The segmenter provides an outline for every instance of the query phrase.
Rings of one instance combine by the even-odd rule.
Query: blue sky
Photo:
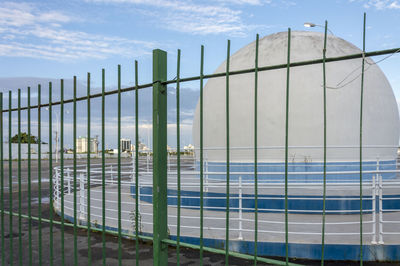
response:
[[[133,68],[135,59],[139,61],[139,83],[151,82],[151,53],[153,49],[158,48],[168,51],[169,60],[169,79],[175,77],[176,51],[179,47],[182,51],[182,76],[198,75],[199,69],[200,45],[205,45],[205,73],[212,73],[226,57],[226,40],[230,39],[232,43],[232,53],[254,40],[257,32],[262,36],[277,32],[284,31],[289,27],[293,30],[324,31],[320,28],[304,29],[303,22],[310,21],[321,25],[328,19],[330,31],[361,48],[363,13],[367,12],[367,29],[366,38],[368,51],[400,47],[400,0],[340,0],[324,1],[306,0],[302,1],[282,0],[224,0],[204,1],[154,0],[128,0],[8,1],[0,0],[0,90],[4,92],[32,86],[32,92],[35,97],[37,84],[42,83],[43,90],[47,90],[47,81],[54,81],[56,90],[59,78],[65,78],[68,85],[75,74],[79,81],[78,95],[85,95],[86,72],[92,72],[93,91],[97,91],[100,85],[101,69],[106,68],[108,89],[115,88],[117,63],[122,65],[122,82],[124,86],[132,85],[134,81]],[[183,145],[191,141],[190,132],[191,116],[197,100],[197,83],[185,84],[186,105],[183,109],[184,114]],[[400,67],[400,57],[395,55],[380,64],[395,92],[396,97],[400,100],[400,78],[398,74]],[[144,93],[142,114],[151,112],[150,95]],[[133,118],[130,108],[124,108],[123,113],[127,125]],[[109,129],[110,147],[115,143],[115,130]],[[127,127],[122,136],[133,138],[132,128]],[[141,132],[143,142],[147,140],[145,135],[148,130],[144,127]],[[81,135],[85,134],[84,121],[79,121],[83,123],[79,130]],[[144,115],[141,122],[145,125],[149,118]],[[93,119],[95,124],[99,117],[94,115]],[[94,134],[100,134],[94,125]],[[65,94],[71,95],[68,87]],[[86,110],[82,106],[82,116]],[[42,97],[48,97],[45,91]],[[60,96],[55,92],[56,99]],[[174,146],[172,137],[170,143]],[[110,110],[111,117],[114,110]]]

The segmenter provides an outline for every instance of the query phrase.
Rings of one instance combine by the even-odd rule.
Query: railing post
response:
[[[153,257],[154,259],[153,264],[159,266],[168,264],[168,246],[161,241],[168,238],[167,217],[167,86],[161,83],[167,79],[167,52],[157,49],[153,51]]]
[[[54,187],[55,185],[54,191],[55,195],[54,193],[54,199],[56,203],[57,209],[59,209],[60,208],[59,203],[60,203],[59,200],[60,196],[59,198],[60,193],[59,188],[59,169],[57,166],[55,169],[55,182]]]
[[[79,220],[83,220],[82,221],[86,218],[85,209],[85,190],[84,185],[85,187],[85,182],[84,178],[85,178],[83,173],[80,173],[79,177],[80,187],[80,194],[79,209],[80,211]],[[79,221],[78,224],[80,223]]]
[[[383,237],[383,212],[382,207],[383,209],[382,194],[383,194],[382,192],[383,188],[382,177],[379,173],[378,175],[379,181],[379,237],[378,244],[384,244]]]
[[[147,171],[149,174],[150,170],[150,154],[151,153],[147,152],[146,158],[147,162],[146,160],[147,166]]]
[[[170,157],[170,153],[168,151],[167,154],[167,163],[168,167],[167,171],[171,171],[171,165],[169,164],[171,164],[170,160],[171,161]]]
[[[67,184],[68,190],[68,194],[71,194],[71,181],[70,170],[71,169],[67,168],[67,179],[68,183]]]
[[[377,191],[376,182],[376,178],[378,175],[378,171],[375,176],[374,174],[372,177],[372,237],[371,244],[377,244],[376,237],[376,197]]]
[[[204,186],[205,192],[208,192],[209,189],[208,184],[208,161],[206,157],[204,161],[205,167],[204,165],[205,175],[205,182]]]
[[[113,170],[112,165],[111,163],[110,166],[110,171],[111,183],[114,184]]]
[[[238,238],[239,240],[243,240],[242,229],[242,176],[239,176],[239,191],[238,196],[239,204],[238,202],[239,212],[239,234]]]

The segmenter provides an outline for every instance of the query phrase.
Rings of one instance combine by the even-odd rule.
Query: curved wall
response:
[[[353,162],[359,160],[359,131],[361,74],[361,58],[345,61],[326,63],[327,96],[327,159],[331,162]],[[323,157],[323,86],[322,64],[290,68],[289,141],[289,146],[297,146],[289,149],[289,161],[294,162],[321,162]],[[363,159],[368,160],[392,160],[396,158],[399,138],[399,116],[396,102],[391,86],[382,71],[370,58],[366,58],[365,68],[363,126],[363,145],[367,146],[363,151]],[[286,81],[286,69],[275,70],[259,72],[258,91],[258,161],[263,162],[284,162]],[[230,134],[231,162],[253,162],[255,153],[252,148],[254,144],[254,73],[230,76]],[[226,132],[225,77],[209,79],[204,89],[204,157],[210,162],[224,162],[226,158]],[[312,32],[292,32],[291,47],[291,62],[302,61],[322,58],[323,34]],[[259,41],[259,67],[287,63],[287,31],[266,36]],[[254,67],[255,51],[255,41],[232,55],[230,67],[232,71]],[[327,57],[332,57],[360,53],[360,49],[348,42],[330,34],[327,41]],[[194,146],[199,149],[199,102],[196,107],[193,130]],[[215,72],[225,72],[224,61]]]

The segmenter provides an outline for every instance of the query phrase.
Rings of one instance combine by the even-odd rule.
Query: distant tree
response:
[[[30,143],[33,144],[38,144],[38,139],[37,137],[32,135],[30,136],[25,132],[21,132],[20,135],[21,143],[28,143],[30,137]],[[16,135],[11,138],[11,143],[18,143],[19,139],[19,137],[17,133]]]

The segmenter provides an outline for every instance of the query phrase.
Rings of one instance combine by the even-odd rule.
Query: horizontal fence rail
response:
[[[386,55],[390,55],[400,53],[400,48],[392,48],[394,49],[389,49],[355,54],[344,56],[328,58],[324,59],[326,63],[333,62],[370,57]],[[209,79],[221,77],[225,77],[227,74],[231,76],[251,73],[255,73],[255,68],[245,69],[247,70],[235,71],[231,71],[222,73],[210,74],[185,78],[180,78],[179,83],[195,81],[202,79]],[[293,62],[289,64],[284,64],[271,66],[259,67],[257,69],[258,72],[282,69],[289,67],[299,67],[308,65],[321,64],[323,63],[323,58],[314,60],[297,62]],[[120,93],[123,93],[136,90],[137,89],[142,89],[151,88],[155,82],[131,87],[121,88]],[[73,99],[64,100],[64,104],[68,103],[83,101],[88,99],[88,96],[83,96],[81,97],[77,97]],[[159,82],[164,85],[173,84],[177,83],[176,78],[175,79]],[[118,94],[118,90],[110,90],[109,91],[105,91],[103,96]],[[103,95],[102,93],[98,93],[89,95],[89,98],[101,98]],[[18,111],[18,108],[9,108],[1,110],[3,111],[1,112]],[[53,101],[52,106],[61,105],[61,101]],[[39,105],[42,107],[47,107],[50,105],[48,103],[44,103]],[[36,109],[40,106],[36,105],[33,105],[29,107],[32,109]],[[26,110],[29,108],[26,106],[20,108],[20,110]]]

